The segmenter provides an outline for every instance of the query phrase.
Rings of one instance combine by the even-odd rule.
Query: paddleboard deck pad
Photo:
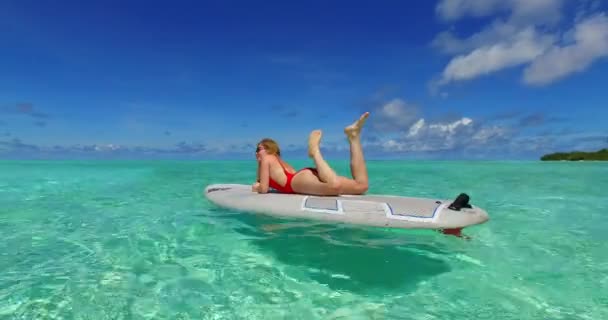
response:
[[[487,212],[478,207],[468,204],[468,196],[462,193],[454,200],[420,198],[385,195],[361,195],[317,196],[271,192],[263,194],[251,191],[251,185],[235,184],[213,184],[206,187],[204,192],[207,199],[214,204],[220,207],[232,210],[263,214],[280,217],[299,218],[381,227],[412,229],[443,229],[462,228],[486,222],[489,218]]]

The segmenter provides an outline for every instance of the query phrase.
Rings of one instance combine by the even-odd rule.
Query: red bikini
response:
[[[279,159],[279,163],[283,169],[284,172],[286,176],[286,182],[284,186],[282,186],[275,181],[270,177],[269,178],[269,187],[270,187],[282,193],[288,193],[292,194],[295,193],[291,185],[293,177],[303,170],[310,170],[316,172],[316,168],[305,168],[301,169],[294,173],[288,172],[280,160]]]

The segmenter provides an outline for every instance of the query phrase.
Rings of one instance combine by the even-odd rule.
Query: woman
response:
[[[321,130],[313,130],[310,134],[308,144],[308,156],[313,159],[315,164],[315,168],[305,168],[298,171],[281,159],[279,146],[274,140],[267,138],[260,141],[256,149],[256,158],[258,162],[257,182],[253,184],[252,191],[260,193],[267,193],[271,187],[281,193],[292,193],[325,196],[330,196],[346,194],[351,195],[362,195],[368,190],[368,176],[363,154],[360,138],[361,131],[370,113],[366,111],[358,120],[344,129],[350,145],[350,165],[352,178],[338,176],[323,158],[319,147],[322,134]]]

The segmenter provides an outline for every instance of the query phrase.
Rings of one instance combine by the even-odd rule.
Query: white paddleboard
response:
[[[251,185],[235,184],[213,184],[206,187],[204,192],[207,199],[217,206],[233,210],[270,215],[279,217],[300,218],[382,227],[413,229],[457,229],[486,222],[489,218],[487,212],[478,207],[472,206],[455,210],[448,208],[454,200],[420,198],[384,195],[367,195],[353,196],[349,195],[335,196],[314,196],[295,194],[284,194],[274,192],[263,194],[251,191]]]

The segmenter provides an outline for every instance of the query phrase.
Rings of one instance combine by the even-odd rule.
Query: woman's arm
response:
[[[258,192],[259,187],[260,183],[260,175],[261,159],[258,159],[257,163],[256,174],[256,179],[254,183],[252,185],[252,191],[254,192]]]
[[[260,180],[260,168],[261,164],[262,163],[258,162],[257,167],[256,178],[256,182],[258,182],[259,184]]]
[[[257,192],[260,193],[267,193],[269,189],[269,175],[270,163],[268,158],[267,157],[263,157],[259,163],[259,168],[258,166],[259,171],[258,176],[259,180],[259,184],[257,188]]]

